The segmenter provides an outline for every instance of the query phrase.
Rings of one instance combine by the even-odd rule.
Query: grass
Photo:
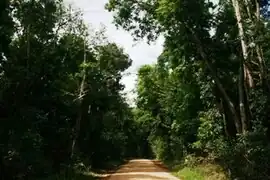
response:
[[[184,167],[186,168],[184,168],[179,171],[175,173],[172,173],[176,176],[182,179],[187,180],[205,180],[205,179],[202,173],[196,169],[192,168]]]
[[[223,170],[219,165],[208,163],[205,163],[194,166],[184,166],[183,164],[173,165],[169,165],[173,175],[181,179],[182,180],[228,180]]]

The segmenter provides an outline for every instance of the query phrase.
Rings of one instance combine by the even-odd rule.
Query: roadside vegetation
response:
[[[194,0],[110,0],[106,8],[114,14],[115,24],[132,33],[136,39],[147,39],[150,43],[155,42],[156,38],[163,34],[165,40],[163,53],[157,58],[157,63],[141,67],[138,72],[136,109],[134,111],[136,121],[143,127],[152,151],[157,158],[167,162],[181,162],[190,157],[198,158],[222,168],[227,178],[232,179],[246,180],[269,179],[270,158],[270,132],[269,115],[270,95],[269,72],[270,68],[269,39],[270,35],[269,16],[269,0],[222,0],[216,1]],[[200,168],[204,165],[199,162],[193,168],[187,167],[178,172],[180,176],[194,172],[194,176],[202,176],[208,168]],[[201,178],[211,178],[206,176]]]
[[[80,12],[69,7],[61,0],[50,1],[46,0],[0,0],[0,173],[0,179],[8,180],[37,179],[61,180],[72,179],[90,179],[103,173],[102,169],[115,169],[110,164],[120,163],[129,158],[156,158],[168,164],[176,175],[186,180],[190,179],[221,180],[229,179],[248,180],[267,180],[270,176],[270,125],[269,121],[270,93],[270,45],[269,2],[265,0],[221,0],[217,1],[191,0],[109,0],[105,8],[114,14],[114,24],[132,33],[136,40],[147,39],[151,44],[161,35],[165,38],[164,49],[155,64],[140,67],[137,78],[135,107],[131,107],[126,100],[127,94],[123,93],[124,86],[120,80],[133,62],[123,48],[107,39],[105,29],[96,30],[86,26]]]
[[[208,161],[205,159],[188,156],[187,156],[184,161],[185,162],[173,162],[175,163],[166,162],[166,164],[169,168],[174,176],[179,177],[179,179],[190,180],[227,180],[229,179],[227,174],[225,170],[218,164],[212,161]]]

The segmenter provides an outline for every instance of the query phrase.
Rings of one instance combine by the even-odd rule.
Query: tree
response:
[[[1,81],[0,94],[1,116],[0,134],[1,157],[0,166],[2,179],[24,179],[44,177],[65,170],[62,165],[73,167],[75,163],[84,162],[91,166],[96,166],[105,161],[113,159],[119,160],[128,155],[128,137],[132,135],[133,118],[131,110],[125,101],[121,92],[125,86],[120,81],[123,73],[131,64],[131,60],[117,44],[105,40],[102,31],[95,36],[85,35],[88,30],[84,24],[79,13],[71,14],[69,9],[65,7],[62,1],[50,1],[44,0],[38,1],[32,0],[30,1],[1,1],[0,15],[1,31],[0,36],[3,40],[0,45],[1,61]],[[102,153],[101,149],[105,149]]]
[[[131,1],[120,1],[110,0],[106,8],[114,13],[115,24],[130,32],[138,39],[147,37],[149,43],[162,34],[165,38],[164,51],[162,60],[163,68],[151,67],[143,67],[139,72],[138,97],[138,108],[149,111],[159,109],[152,114],[155,123],[165,125],[163,137],[168,133],[190,148],[186,148],[187,152],[205,156],[205,153],[222,161],[223,165],[231,171],[233,177],[253,179],[266,178],[268,173],[262,175],[248,170],[263,166],[262,159],[256,154],[262,151],[268,152],[269,140],[266,140],[265,129],[269,129],[269,123],[265,121],[268,116],[262,112],[267,112],[268,83],[268,53],[267,41],[269,29],[267,25],[268,20],[260,16],[260,14],[267,5],[267,2],[257,1],[221,1],[216,5],[209,1],[195,1],[179,0],[171,1],[163,0]],[[170,125],[172,121],[175,128],[187,127],[190,121],[192,131],[188,130],[193,136],[179,133],[174,134]],[[167,147],[172,138],[157,141]],[[197,106],[193,98],[186,97],[195,97],[203,104]],[[167,148],[162,154],[170,154],[172,148]],[[237,168],[242,166],[248,167],[243,171]],[[230,154],[234,154],[235,159],[229,159]],[[191,105],[181,106],[184,101]],[[180,106],[183,111],[176,110]],[[269,159],[265,159],[263,163],[267,163]],[[147,74],[140,75],[142,71]],[[250,154],[251,149],[255,151]],[[181,132],[186,131],[181,128]],[[147,84],[151,84],[149,88]]]

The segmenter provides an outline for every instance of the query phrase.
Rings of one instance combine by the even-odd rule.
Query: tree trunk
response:
[[[243,59],[241,57],[240,59],[239,78],[239,83],[238,87],[239,93],[239,98],[240,114],[242,126],[242,132],[245,134],[248,128],[248,118],[246,112],[249,112],[246,110],[250,108],[246,106],[245,99],[247,99],[247,97],[245,97],[245,84],[244,80],[245,78],[244,76],[248,74],[248,69],[245,65],[248,59],[248,50],[247,45],[244,38],[245,38],[244,31],[243,27],[241,14],[240,12],[240,8],[238,0],[232,0],[233,5],[235,12],[235,16],[236,16],[239,33],[241,43]]]
[[[235,128],[236,126],[237,133],[241,133],[242,131],[240,120],[236,111],[234,104],[227,93],[212,67],[212,66],[208,60],[208,59],[205,52],[204,52],[201,44],[198,38],[194,35],[197,42],[198,48],[198,50],[203,59],[206,61],[206,64],[211,73],[212,76],[215,82],[223,97],[233,117],[235,124]]]
[[[265,64],[265,60],[264,60],[262,47],[258,44],[256,43],[255,45],[257,57],[259,62],[260,67],[260,71],[261,75],[262,85],[265,85],[267,90],[268,90],[268,94],[270,91],[270,86],[267,75],[268,74],[267,69]],[[255,16],[256,20],[255,18],[255,23],[258,24],[260,23],[260,8],[259,1],[257,0],[255,0],[255,5],[256,9]]]
[[[204,61],[205,61],[208,68],[209,69],[212,76],[225,101],[228,106],[229,109],[233,118],[237,132],[238,133],[242,133],[241,123],[237,112],[235,108],[235,106],[233,102],[230,98],[225,89],[220,81],[213,68],[210,62],[209,61],[207,56],[200,40],[197,36],[193,29],[189,27],[189,25],[185,23],[185,27],[190,31],[194,39],[197,46],[197,50],[200,55]]]
[[[82,115],[82,104],[84,96],[85,83],[86,77],[85,67],[83,67],[83,77],[80,85],[78,99],[79,109],[76,121],[74,136],[72,141],[71,150],[71,158],[73,157],[76,145],[76,142],[79,136],[80,132],[81,123]],[[83,62],[85,65],[86,61],[86,56],[85,43],[85,39],[84,41],[84,58]]]
[[[260,18],[260,8],[259,1],[257,0],[255,0],[255,4],[256,8],[255,16],[257,19],[258,21]]]
[[[240,60],[239,75],[238,89],[239,91],[239,104],[240,114],[242,126],[242,132],[245,134],[247,132],[248,126],[247,116],[246,112],[247,112],[245,107],[246,107],[245,99],[245,95],[244,80],[244,75],[243,60]]]
[[[78,114],[76,121],[74,136],[72,141],[71,152],[71,158],[73,157],[75,150],[77,140],[79,136],[81,123],[82,115],[82,111],[81,107],[82,109],[81,103],[82,105],[81,101],[80,104]]]
[[[260,75],[261,84],[263,85],[265,81],[264,76],[265,78],[265,63],[263,57],[262,49],[259,44],[255,43],[255,38],[253,37],[251,37],[253,43],[254,41],[255,45],[255,52],[256,52],[259,63]],[[255,0],[255,8],[254,13],[251,13],[251,8],[249,7],[253,4],[249,4],[247,0],[245,0],[245,6],[247,10],[248,16],[250,20],[255,26],[259,24],[260,22],[260,8],[258,0]],[[268,83],[267,82],[267,87],[269,87]]]
[[[239,33],[239,34],[241,41],[242,50],[244,58],[243,65],[244,63],[244,78],[246,81],[249,87],[254,87],[254,83],[253,78],[250,71],[248,66],[247,65],[248,52],[247,51],[247,44],[245,41],[244,36],[244,32],[243,28],[241,15],[240,10],[240,8],[238,0],[232,0],[233,5],[235,12],[235,16],[236,16]],[[248,0],[244,0],[244,2],[248,16],[251,20],[252,18],[252,16],[251,11],[249,7],[249,2]]]
[[[221,94],[220,93],[220,92],[217,88],[215,95],[217,100],[218,98],[219,100],[218,105],[220,113],[222,116],[223,120],[223,124],[224,136],[227,137],[235,137],[236,135],[236,130],[235,125],[232,118],[231,117],[230,110],[229,112],[228,107],[225,103]]]

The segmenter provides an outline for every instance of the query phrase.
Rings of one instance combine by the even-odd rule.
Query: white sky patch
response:
[[[73,8],[77,9],[78,8],[83,12],[83,16],[85,23],[89,25],[95,29],[100,29],[103,24],[106,28],[106,34],[109,40],[117,44],[124,49],[124,50],[130,57],[133,61],[132,65],[125,74],[130,74],[124,76],[122,80],[126,87],[124,91],[127,95],[128,100],[131,105],[134,105],[134,99],[136,96],[133,91],[135,87],[137,76],[137,71],[142,65],[147,64],[152,64],[156,62],[158,57],[163,51],[163,46],[164,38],[160,37],[154,44],[148,45],[145,40],[135,44],[132,37],[130,33],[125,31],[121,29],[116,29],[113,23],[113,14],[105,10],[104,7],[108,0],[64,0],[67,4],[71,4]],[[213,3],[216,4],[220,1],[218,0],[212,0]]]
[[[109,40],[117,44],[124,49],[124,50],[130,57],[133,61],[132,66],[126,72],[131,74],[124,76],[122,80],[126,87],[124,92],[128,94],[129,103],[134,104],[134,98],[137,96],[131,91],[134,90],[137,77],[136,73],[140,66],[146,64],[150,64],[154,63],[162,52],[164,39],[162,37],[157,40],[156,43],[149,45],[144,41],[139,42],[135,44],[132,37],[130,33],[125,31],[121,29],[116,29],[113,23],[113,14],[105,10],[104,7],[108,0],[64,0],[67,4],[71,4],[73,8],[77,9],[78,8],[83,12],[83,16],[85,23],[91,26],[95,29],[100,29],[101,25],[105,25],[106,29],[106,34]]]

